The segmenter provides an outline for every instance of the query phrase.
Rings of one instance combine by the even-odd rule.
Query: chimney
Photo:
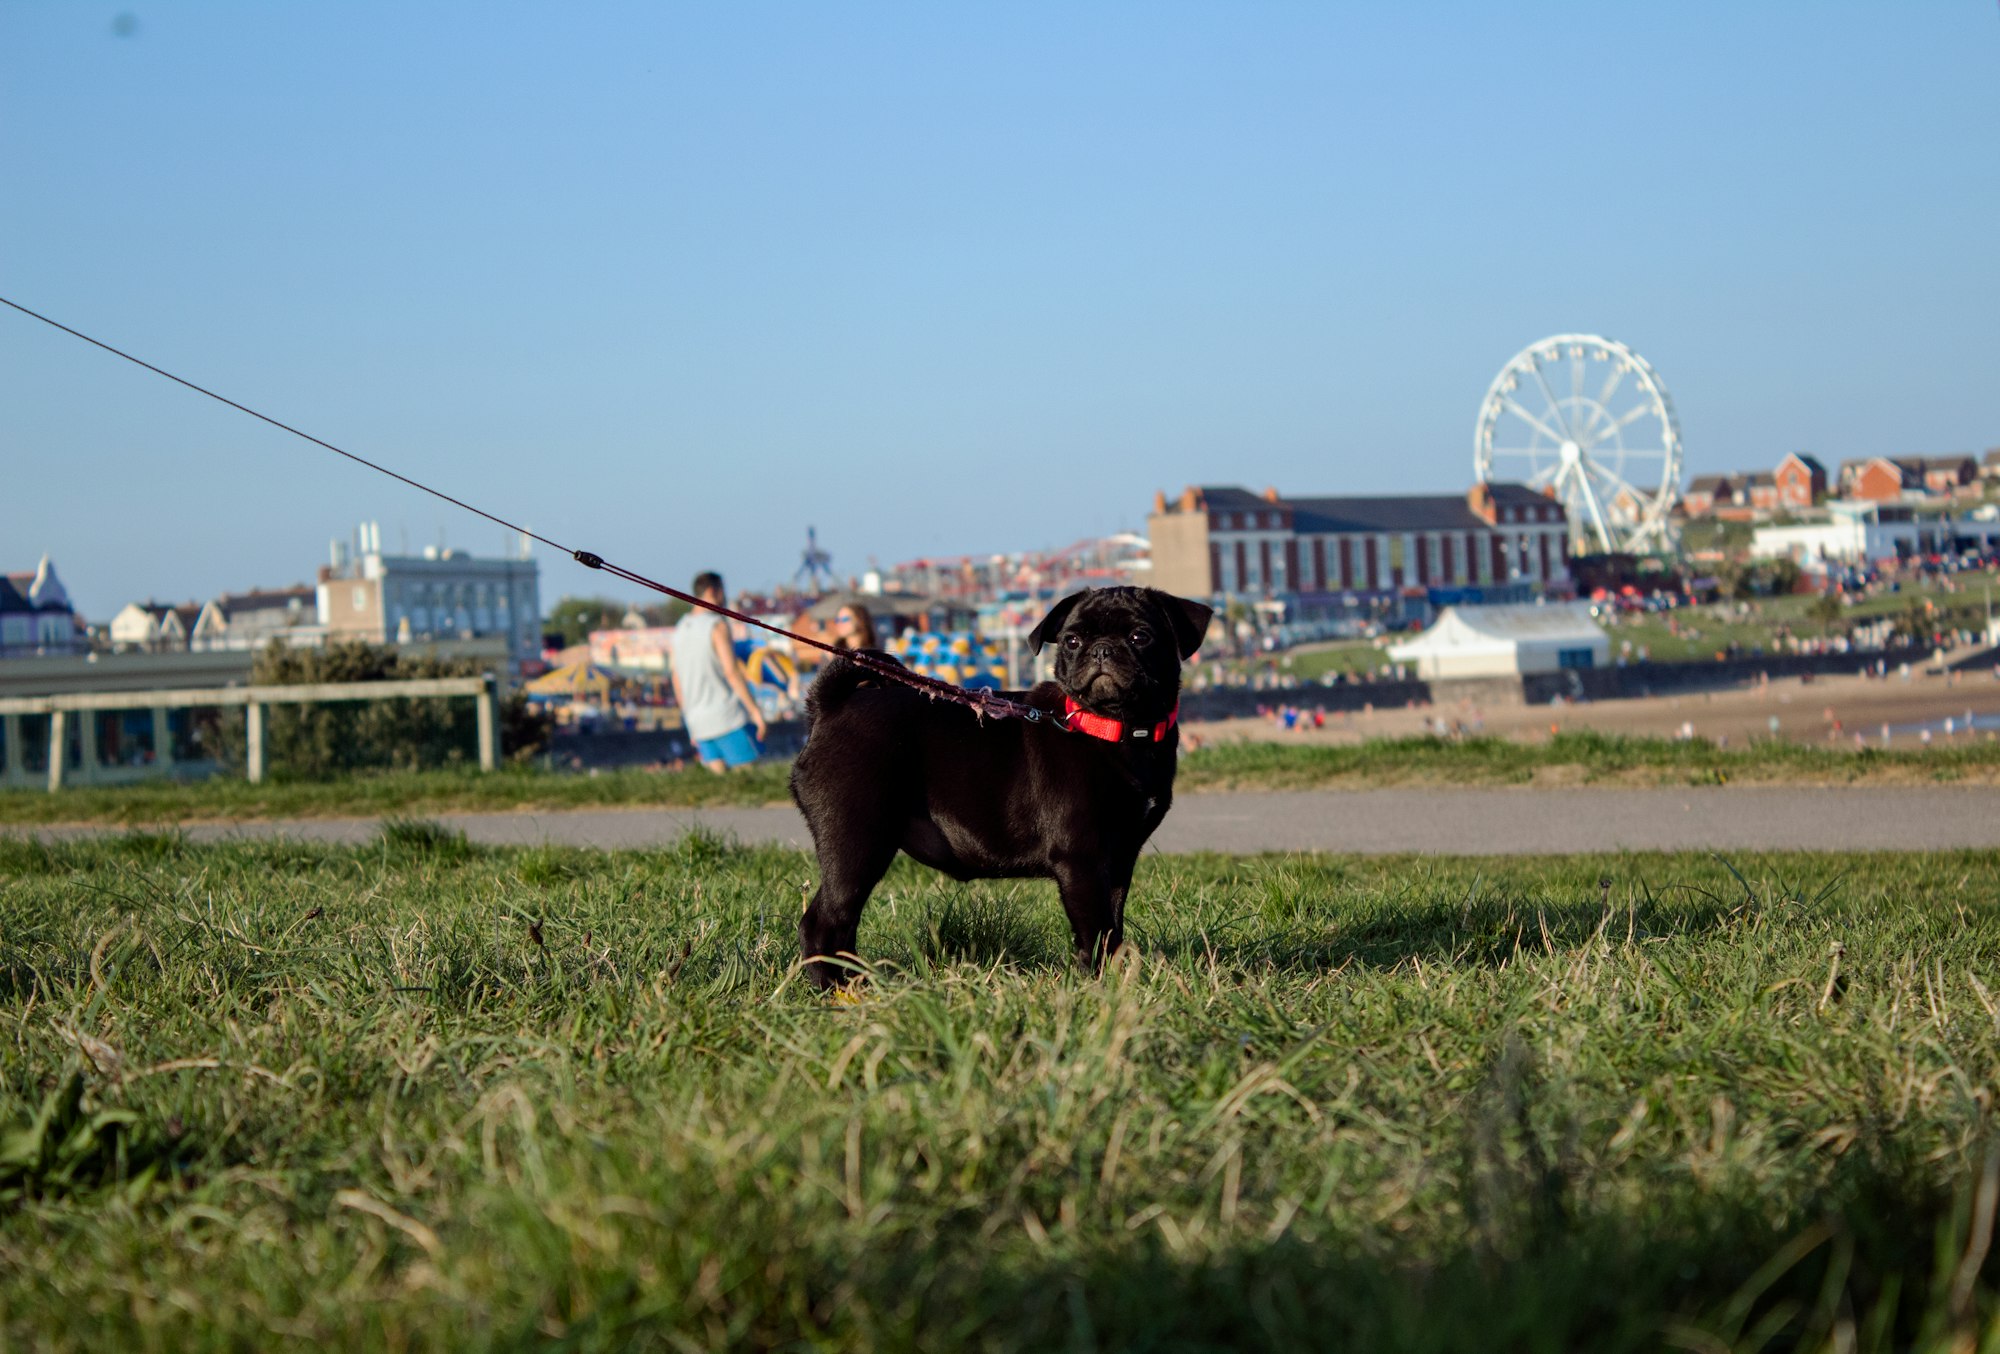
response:
[[[1280,501],[1278,491],[1273,487],[1267,487],[1263,492],[1262,496],[1265,501],[1275,504]]]
[[[1483,482],[1473,484],[1466,495],[1469,508],[1475,515],[1491,525],[1496,520],[1490,487]]]
[[[1180,510],[1186,512],[1193,512],[1203,508],[1203,500],[1199,489],[1192,485],[1184,489],[1179,501]]]
[[[1167,500],[1163,491],[1156,491],[1154,496],[1153,511],[1154,515],[1165,515],[1168,510]]]

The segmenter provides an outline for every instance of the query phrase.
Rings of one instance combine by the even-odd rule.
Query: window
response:
[[[1578,669],[1590,669],[1594,667],[1594,653],[1589,647],[1558,650],[1558,668],[1567,670]]]
[[[367,590],[361,586],[355,586],[351,591],[351,601],[352,609],[357,612],[365,610],[367,605]]]

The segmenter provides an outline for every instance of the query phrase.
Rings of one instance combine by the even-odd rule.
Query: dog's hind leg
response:
[[[802,915],[799,927],[802,958],[806,961],[806,974],[817,987],[825,988],[851,980],[855,970],[830,960],[855,960],[859,919],[867,899],[892,862],[897,849],[893,840],[864,846],[850,839],[837,851],[819,852],[821,883]]]

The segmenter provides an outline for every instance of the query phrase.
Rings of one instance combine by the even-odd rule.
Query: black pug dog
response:
[[[800,920],[800,939],[809,977],[822,988],[841,980],[850,967],[828,959],[854,958],[861,909],[899,850],[953,878],[1044,877],[1056,880],[1081,965],[1093,971],[1122,944],[1125,902],[1137,855],[1171,806],[1179,737],[1177,714],[1181,664],[1198,649],[1212,608],[1150,588],[1116,587],[1075,593],[1059,601],[1028,637],[1032,652],[1056,644],[1055,680],[1015,697],[1049,714],[1043,721],[985,718],[837,658],[819,676],[808,697],[808,742],[795,763],[789,786],[813,836],[822,881]]]

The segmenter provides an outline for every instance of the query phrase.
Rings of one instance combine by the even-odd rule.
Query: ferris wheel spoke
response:
[[[1628,496],[1636,503],[1652,497],[1636,488],[1614,470],[1600,463],[1587,461],[1582,463],[1594,483],[1608,502],[1615,506],[1621,496]]]
[[[1584,471],[1582,461],[1568,467],[1569,477],[1574,487],[1573,493],[1581,501],[1587,512],[1586,525],[1594,528],[1598,543],[1608,553],[1612,548],[1612,540],[1603,507],[1589,477]]]
[[[1642,403],[1622,416],[1612,421],[1610,430],[1615,431],[1626,426],[1648,415],[1656,412],[1651,403]]]
[[[1531,359],[1529,365],[1538,386],[1548,402],[1549,413],[1563,430],[1556,440],[1574,440],[1559,404],[1552,392],[1538,364]]]
[[[1603,406],[1607,404],[1627,373],[1627,369],[1623,363],[1614,363],[1610,375],[1596,397],[1597,404]]]
[[[1503,406],[1534,427],[1544,435],[1559,443],[1564,439],[1562,434],[1552,429],[1543,421],[1530,412],[1517,401],[1509,397],[1503,399]]]

